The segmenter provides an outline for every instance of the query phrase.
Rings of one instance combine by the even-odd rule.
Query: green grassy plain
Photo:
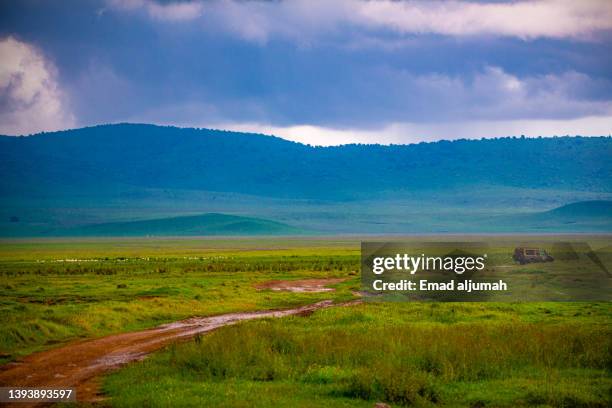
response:
[[[0,361],[6,361],[74,339],[98,337],[107,334],[141,329],[188,317],[262,309],[285,308],[331,298],[342,300],[352,298],[350,288],[357,289],[358,248],[334,241],[310,241],[300,249],[290,240],[237,240],[183,239],[153,240],[109,240],[97,239],[90,241],[64,240],[4,241],[0,245]],[[339,285],[339,290],[331,293],[301,293],[263,292],[256,289],[255,284],[274,279],[293,279],[315,277],[352,277],[356,279]]]
[[[316,407],[371,406],[379,400],[395,406],[482,406],[503,407],[526,406],[579,407],[609,407],[612,382],[610,372],[612,339],[610,324],[612,316],[609,304],[505,304],[369,303],[351,307],[341,307],[319,311],[308,318],[295,317],[279,320],[253,321],[233,327],[227,327],[189,343],[172,346],[150,358],[111,375],[104,386],[113,406],[185,406],[260,407],[283,406]]]
[[[612,308],[609,303],[367,303],[321,310],[308,317],[293,317],[246,322],[164,349],[147,359],[108,376],[103,387],[109,398],[102,404],[114,406],[302,406],[371,406],[379,400],[395,406],[498,406],[610,407],[612,388]],[[4,362],[72,340],[144,328],[191,316],[260,309],[283,308],[330,298],[339,301],[355,298],[352,292],[359,289],[359,240],[351,238],[163,239],[16,240],[0,242],[0,351]],[[345,277],[349,280],[338,285],[335,293],[288,293],[256,290],[255,284],[272,279],[297,279],[316,277]]]

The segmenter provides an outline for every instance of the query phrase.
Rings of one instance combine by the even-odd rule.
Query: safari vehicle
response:
[[[537,248],[531,248],[519,247],[514,249],[513,259],[518,262],[522,265],[529,263],[544,262],[551,262],[555,259],[548,254],[545,250]]]

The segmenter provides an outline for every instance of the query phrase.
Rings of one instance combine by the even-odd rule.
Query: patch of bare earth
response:
[[[328,292],[336,290],[327,286],[332,285],[345,281],[345,278],[331,278],[329,279],[314,279],[292,280],[275,280],[256,285],[256,288],[261,289],[267,289],[277,291],[302,292]]]

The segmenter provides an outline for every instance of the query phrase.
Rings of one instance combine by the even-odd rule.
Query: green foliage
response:
[[[113,407],[149,406],[297,407],[371,407],[375,401],[386,401],[393,406],[556,407],[602,407],[610,405],[612,358],[612,309],[609,303],[371,303],[316,311],[312,316],[243,322],[170,347],[110,376],[103,386]],[[6,361],[77,338],[98,337],[106,334],[141,329],[191,316],[253,310],[291,307],[324,299],[349,300],[358,288],[359,243],[341,238],[292,240],[273,238],[254,239],[74,240],[10,241],[0,245],[0,359]],[[336,286],[337,292],[315,293],[289,293],[255,289],[256,284],[273,279],[299,279],[318,277],[345,277],[349,280]],[[529,271],[545,270],[536,264],[521,273],[538,276]],[[506,250],[492,253],[491,257],[508,257]]]
[[[272,402],[255,402],[253,406],[303,405],[298,389],[310,386],[310,401],[325,401],[326,406],[342,405],[348,397],[353,403],[382,401],[399,406],[470,406],[480,402],[481,406],[604,406],[610,402],[607,391],[612,384],[609,373],[612,362],[612,311],[608,304],[365,304],[351,307],[322,310],[307,318],[293,317],[277,320],[254,321],[218,330],[196,341],[174,346],[144,362],[133,365],[113,375],[107,380],[105,389],[111,394],[113,404],[123,405],[124,398],[142,402],[149,383],[167,384],[172,378],[188,389],[192,384],[213,385],[217,394],[198,396],[209,402],[230,391],[238,384],[254,384],[262,395],[269,395],[282,383],[291,390],[286,396],[272,398]],[[591,311],[589,318],[575,318],[576,311]],[[158,393],[173,392],[174,387],[159,386]],[[550,318],[544,306],[554,310],[556,317]],[[127,382],[134,385],[128,390],[121,386]],[[152,402],[152,406],[166,406],[162,403]]]

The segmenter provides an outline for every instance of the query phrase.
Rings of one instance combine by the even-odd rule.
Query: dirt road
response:
[[[0,386],[40,387],[49,388],[75,387],[78,401],[87,401],[92,402],[102,398],[99,392],[99,379],[100,375],[133,361],[142,360],[150,353],[178,340],[185,339],[242,321],[263,318],[275,318],[294,315],[307,315],[316,310],[337,305],[330,301],[323,301],[317,303],[291,309],[234,313],[208,317],[192,318],[141,331],[107,336],[102,338],[75,342],[59,348],[33,354],[19,361],[0,367]],[[15,406],[24,407],[24,403]]]

